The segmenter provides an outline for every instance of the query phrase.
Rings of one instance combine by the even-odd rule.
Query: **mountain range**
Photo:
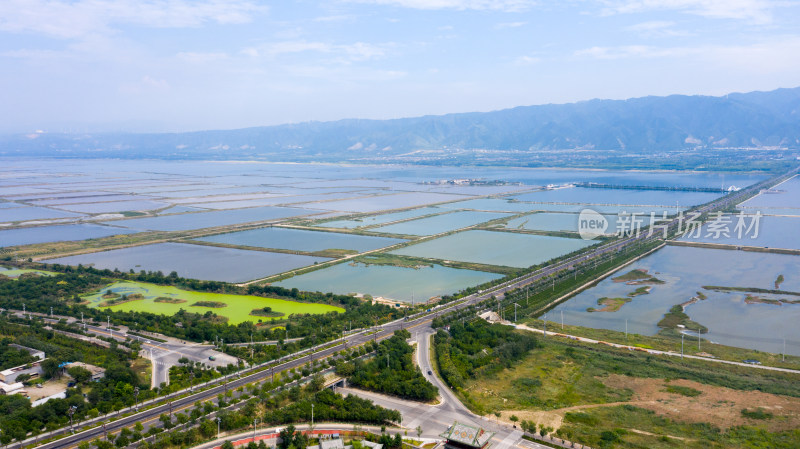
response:
[[[461,155],[461,159],[483,155],[501,155],[505,159],[524,158],[532,154],[567,150],[599,155],[604,153],[645,155],[693,150],[778,148],[791,150],[800,148],[800,91],[800,87],[766,92],[736,93],[720,97],[675,95],[663,97],[646,97],[623,100],[593,100],[574,103],[522,106],[499,111],[463,113],[385,120],[350,119],[328,122],[311,122],[230,130],[146,134],[126,133],[68,134],[42,132],[0,136],[0,156],[19,156],[248,159],[284,161],[354,161],[439,160]]]

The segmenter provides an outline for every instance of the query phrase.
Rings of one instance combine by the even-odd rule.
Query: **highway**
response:
[[[371,339],[381,340],[390,337],[397,329],[406,328],[415,335],[431,333],[430,323],[435,316],[465,308],[495,296],[499,297],[507,292],[541,280],[560,271],[569,269],[576,265],[619,251],[630,245],[646,240],[654,240],[658,238],[658,232],[651,236],[643,233],[589,248],[587,253],[580,254],[464,298],[455,302],[438,307],[433,314],[424,312],[410,317],[406,320],[399,320],[379,326],[376,332],[370,335],[365,331],[349,335],[337,344],[328,343],[319,346],[313,354],[292,360],[287,360],[288,356],[276,361],[260,365],[273,368],[275,372],[296,368],[310,361],[331,356],[334,352],[360,345]],[[195,393],[183,398],[174,400],[172,406],[178,409],[188,406],[195,402],[213,400],[217,394],[248,384],[264,380],[271,375],[272,369],[256,372],[247,369],[241,378],[233,378],[225,385],[217,385],[203,392]],[[139,421],[148,421],[170,411],[170,404],[163,404],[120,419],[107,425],[107,431],[112,432],[132,425]],[[39,446],[46,449],[55,448],[70,448],[83,441],[89,441],[104,435],[103,427],[97,427]],[[445,387],[435,378],[429,378],[439,387],[444,399],[443,409],[437,409],[425,418],[417,422],[428,425],[427,419],[441,411],[445,411],[459,417],[467,417],[464,407],[453,397],[448,396],[449,389]],[[698,209],[701,213],[735,204],[752,189],[760,189],[778,178],[772,178],[755,186],[721,198]],[[677,217],[669,223],[670,228],[678,225]],[[12,449],[22,446],[21,442],[8,445]],[[500,442],[505,444],[514,438],[510,435]],[[56,433],[66,433],[68,429],[62,429]]]

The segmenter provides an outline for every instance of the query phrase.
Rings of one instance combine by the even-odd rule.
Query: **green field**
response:
[[[106,300],[101,296],[109,291],[121,295],[141,294],[144,298],[109,307],[111,310],[150,312],[171,315],[182,309],[196,313],[204,313],[208,311],[228,318],[228,324],[238,324],[245,321],[259,322],[278,318],[249,315],[252,310],[269,307],[275,312],[281,313],[287,316],[291,314],[321,314],[333,311],[344,313],[344,309],[326,304],[304,303],[264,297],[187,291],[175,287],[128,281],[119,281],[108,285],[96,293],[82,297],[90,307],[98,307]],[[209,307],[191,306],[198,302],[217,302],[226,304],[226,307]],[[155,298],[172,298],[186,301],[178,303],[155,302]]]
[[[30,269],[25,269],[9,268],[0,266],[0,275],[8,277],[13,279],[18,277],[23,274],[30,273],[35,273],[41,275],[49,275],[53,274],[52,272]]]

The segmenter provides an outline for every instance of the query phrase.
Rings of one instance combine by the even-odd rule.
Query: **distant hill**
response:
[[[0,156],[125,157],[241,159],[259,159],[287,161],[381,161],[446,162],[453,158],[463,162],[475,157],[497,162],[523,160],[533,154],[575,149],[588,154],[632,154],[643,155],[667,152],[770,147],[800,149],[800,88],[729,95],[723,97],[689,96],[648,97],[625,100],[594,100],[568,104],[528,106],[490,112],[463,113],[388,120],[343,120],[331,122],[313,122],[241,129],[159,134],[107,133],[95,134],[36,134],[0,136]]]

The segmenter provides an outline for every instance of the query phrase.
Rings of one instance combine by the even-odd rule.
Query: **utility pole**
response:
[[[216,419],[218,426],[217,438],[219,438],[220,434],[220,425],[221,419],[220,417],[216,417]]]
[[[698,351],[700,351],[701,347],[701,327],[698,327]]]
[[[543,335],[546,339],[546,314],[545,312],[543,319]]]
[[[516,324],[517,320],[517,307],[518,305],[515,301],[514,306],[514,321]]]
[[[526,286],[526,307],[529,306],[529,286]]]
[[[681,333],[681,359],[683,359],[684,353],[684,338],[685,334],[683,333]]]
[[[53,307],[50,307],[50,317],[53,318]]]
[[[138,396],[140,391],[139,387],[135,387],[134,389],[135,405],[136,412],[140,411],[139,410],[138,403]]]
[[[314,403],[312,403],[311,406],[311,428],[313,431],[314,421]]]

